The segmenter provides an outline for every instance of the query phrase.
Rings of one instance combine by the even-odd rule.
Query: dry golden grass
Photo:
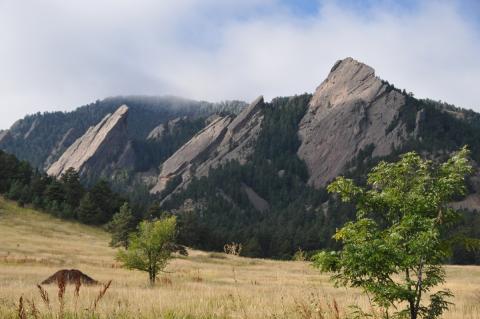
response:
[[[62,221],[32,210],[20,208],[0,198],[0,318],[18,318],[19,298],[23,296],[22,303],[31,316],[32,300],[40,314],[50,314],[48,308],[42,301],[36,284],[62,268],[77,268],[99,281],[113,280],[111,286],[96,308],[95,314],[103,318],[308,318],[334,318],[345,313],[347,305],[359,305],[365,309],[369,308],[367,300],[357,291],[333,288],[326,275],[321,275],[304,262],[287,262],[244,258],[217,253],[191,251],[189,256],[173,260],[154,288],[149,287],[147,274],[120,268],[113,258],[115,251],[108,246],[109,235],[100,229],[89,227],[75,223]],[[462,267],[452,266],[447,268],[448,276],[448,286],[455,294],[455,306],[443,318],[452,319],[480,319],[480,267]],[[96,318],[91,309],[101,287],[80,287],[78,302],[74,296],[75,286],[68,286],[65,295],[65,312],[77,312],[81,318]],[[59,306],[56,286],[45,286],[50,300],[52,314],[57,314]]]

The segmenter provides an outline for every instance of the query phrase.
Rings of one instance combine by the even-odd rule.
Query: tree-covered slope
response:
[[[103,119],[107,114],[112,113],[120,106],[126,104],[130,109],[128,124],[128,137],[134,140],[143,140],[155,126],[172,119],[181,116],[195,117],[200,116],[205,117],[217,112],[229,112],[236,113],[244,107],[244,102],[235,101],[216,103],[202,102],[173,97],[126,96],[109,98],[80,107],[71,112],[48,112],[29,115],[15,123],[0,140],[0,148],[10,153],[15,154],[18,158],[26,160],[34,166],[40,169],[45,169],[62,155],[63,151],[77,139],[85,133],[88,128],[95,125]]]
[[[118,142],[134,154],[133,165],[112,167],[118,161],[107,161],[89,172],[89,186],[94,186],[97,179],[108,178],[115,190],[124,192],[139,208],[139,216],[154,218],[166,211],[179,215],[180,237],[183,244],[210,250],[221,250],[227,242],[243,243],[243,254],[250,256],[289,258],[299,249],[309,251],[336,246],[331,237],[336,229],[353,216],[353,207],[340,202],[325,191],[326,185],[339,175],[344,175],[364,186],[367,171],[381,160],[397,160],[400,154],[413,150],[431,160],[441,160],[464,145],[469,145],[475,168],[480,161],[480,114],[429,100],[420,100],[375,76],[374,69],[350,58],[335,64],[326,80],[318,87],[315,93],[278,98],[266,103],[261,96],[245,108],[242,103],[213,104],[166,98],[119,98],[103,100],[70,113],[52,113],[28,117],[14,126],[0,142],[0,147],[39,167],[59,157],[88,127],[95,125],[108,113],[113,113],[122,102],[129,106],[127,125]],[[469,195],[451,205],[466,210],[465,221],[456,231],[480,236],[475,228],[480,218],[473,210],[480,210],[480,175],[477,171],[469,180]],[[458,246],[454,255],[454,262],[480,262],[478,255]]]

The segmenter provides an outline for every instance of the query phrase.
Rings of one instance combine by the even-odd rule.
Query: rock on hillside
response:
[[[403,143],[408,134],[405,126],[401,123],[394,125],[406,100],[404,95],[376,77],[374,69],[351,58],[347,58],[336,62],[327,78],[317,89],[309,104],[309,108],[300,124],[299,134],[301,141],[301,145],[298,151],[298,156],[306,162],[310,174],[309,183],[317,187],[322,187],[337,176],[343,173],[347,167],[348,162],[355,158],[362,149],[373,146],[373,156],[386,156],[392,151],[392,147],[398,147]]]
[[[78,171],[82,177],[97,176],[112,170],[116,167],[120,167],[126,169],[133,164],[133,151],[127,137],[126,123],[128,111],[127,105],[122,105],[113,114],[109,114],[102,119],[97,125],[89,128],[86,133],[75,141],[62,155],[58,160],[49,167],[47,173],[52,176],[58,177],[62,175],[68,168],[72,167]]]
[[[260,127],[263,116],[261,112],[264,102],[263,97],[261,96],[254,101],[238,115],[234,119],[230,116],[215,118],[208,126],[198,133],[169,158],[163,164],[156,185],[151,189],[151,193],[159,193],[163,191],[169,181],[176,177],[181,176],[182,180],[179,187],[187,185],[192,176],[204,176],[208,174],[209,169],[217,166],[222,163],[231,159],[235,159],[244,162],[253,149],[254,142],[260,131]]]
[[[163,137],[165,130],[165,125],[162,123],[154,128],[149,134],[147,137],[148,140],[159,140]]]
[[[45,170],[49,170],[48,169],[62,154],[67,148],[75,142],[77,138],[74,136],[77,136],[75,128],[70,128],[55,145],[46,161],[44,166]]]
[[[8,132],[7,130],[0,130],[0,142],[7,136]]]
[[[129,109],[128,122],[128,138],[133,141],[143,141],[154,128],[173,119],[186,116],[190,119],[205,118],[217,113],[228,113],[238,114],[247,104],[237,101],[228,101],[220,103],[214,103],[184,99],[170,96],[118,96],[103,99],[77,108],[69,112],[45,112],[28,115],[18,121],[10,127],[5,137],[0,140],[0,149],[12,154],[22,160],[26,160],[37,169],[45,170],[52,165],[73,142],[82,136],[88,129],[101,121],[107,114],[115,112],[120,105],[128,105]],[[73,130],[64,138],[71,129]],[[156,162],[154,166],[159,166]]]
[[[187,116],[182,116],[184,117],[178,117],[171,120],[166,123],[163,123],[157,126],[148,134],[147,139],[148,140],[154,140],[158,141],[162,139],[164,136],[166,132],[173,133],[174,130],[182,120],[187,120]]]

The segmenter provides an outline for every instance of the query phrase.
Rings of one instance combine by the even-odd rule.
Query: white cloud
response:
[[[68,1],[58,0],[26,1],[4,0],[0,2],[0,127],[5,128],[27,113],[57,109],[66,110],[99,98],[119,94],[172,94],[207,100],[236,99],[250,100],[263,93],[267,98],[313,91],[326,76],[336,59],[351,56],[374,67],[378,75],[399,87],[412,91],[418,96],[439,99],[480,111],[480,96],[475,92],[475,84],[480,83],[480,45],[478,29],[467,21],[452,2],[424,2],[412,10],[393,10],[391,4],[359,13],[330,1],[325,2],[318,14],[304,17],[294,14],[276,0],[231,1],[227,0],[138,0]]]

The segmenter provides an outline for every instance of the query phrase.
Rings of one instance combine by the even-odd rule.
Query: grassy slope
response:
[[[167,268],[168,272],[161,277],[160,284],[153,288],[147,287],[147,274],[120,269],[114,260],[114,250],[108,247],[108,234],[99,229],[59,220],[30,209],[24,209],[0,198],[0,318],[15,318],[15,305],[21,295],[30,300],[34,300],[42,312],[46,313],[34,285],[61,268],[77,268],[100,281],[113,280],[112,286],[99,306],[98,311],[102,317],[117,318],[267,318],[320,318],[314,311],[319,307],[328,308],[327,304],[334,299],[342,306],[356,303],[367,308],[368,302],[355,291],[332,288],[326,276],[320,275],[306,263],[259,260],[192,251],[189,257],[176,259]],[[449,286],[457,296],[455,300],[457,306],[444,318],[480,318],[480,267],[448,267]],[[86,288],[82,286],[77,312],[83,315],[98,292],[98,287]],[[56,287],[47,287],[55,310],[57,306]],[[66,309],[75,310],[72,298],[72,288],[68,288]]]

